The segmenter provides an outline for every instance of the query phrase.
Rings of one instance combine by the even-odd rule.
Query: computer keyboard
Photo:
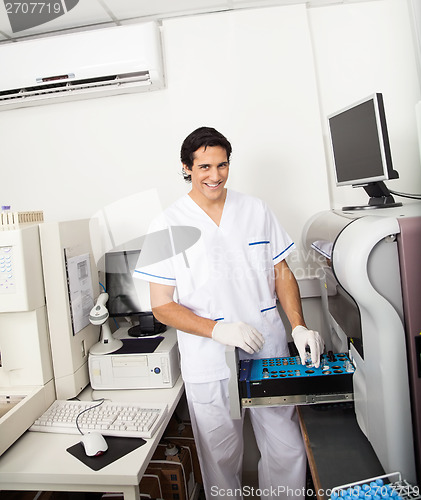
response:
[[[115,402],[103,400],[96,401],[64,400],[56,400],[34,423],[29,429],[30,431],[71,434],[82,434],[95,431],[107,436],[115,436],[139,438],[152,438],[167,413],[167,405],[154,403]]]

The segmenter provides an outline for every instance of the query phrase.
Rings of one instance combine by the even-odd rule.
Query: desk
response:
[[[303,406],[297,407],[309,465],[317,498],[321,500],[328,498],[331,488],[386,474],[381,465],[368,440],[359,428],[352,403],[343,404],[324,404]]]
[[[99,471],[94,471],[65,450],[79,441],[78,435],[41,433],[28,431],[6,451],[0,459],[0,487],[4,490],[47,491],[104,492],[123,492],[125,500],[139,500],[139,483],[170,418],[174,411],[183,392],[183,383],[181,375],[172,389],[162,389],[111,391],[93,391],[89,386],[78,397],[86,401],[103,397],[117,401],[131,401],[164,402],[168,404],[168,414],[160,428],[151,439],[147,439],[145,444]]]

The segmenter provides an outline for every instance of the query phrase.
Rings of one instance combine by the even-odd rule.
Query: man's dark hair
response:
[[[224,148],[226,152],[228,161],[229,163],[232,150],[230,142],[219,132],[215,129],[210,127],[200,127],[187,136],[182,145],[180,155],[182,164],[186,166],[188,170],[191,170],[194,162],[194,154],[199,148],[204,147],[204,148],[218,146]],[[191,175],[188,175],[183,168],[182,170],[183,176],[186,182],[191,182]]]

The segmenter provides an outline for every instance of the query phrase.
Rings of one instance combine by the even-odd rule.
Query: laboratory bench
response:
[[[98,391],[88,387],[77,397],[82,400],[91,400],[103,398],[121,402],[137,400],[154,403],[167,403],[168,411],[164,421],[151,439],[146,439],[144,444],[99,470],[94,470],[66,450],[79,442],[78,435],[46,433],[27,431],[0,457],[0,490],[75,492],[110,492],[123,493],[125,500],[139,500],[139,483],[174,411],[184,391],[181,375],[172,388],[158,389]]]
[[[0,458],[0,489],[5,490],[71,492],[96,492],[123,493],[125,500],[139,500],[139,483],[174,411],[183,393],[184,388],[181,376],[172,389],[100,391],[87,388],[78,396],[82,401],[103,398],[125,401],[140,399],[150,402],[165,402],[169,405],[166,418],[152,439],[147,439],[146,443],[99,470],[95,471],[73,456],[66,450],[79,441],[77,435],[45,433],[26,431]],[[385,474],[370,444],[357,425],[352,401],[347,403],[317,404],[298,406],[297,410],[304,441],[315,494],[318,500],[327,500],[330,488]]]

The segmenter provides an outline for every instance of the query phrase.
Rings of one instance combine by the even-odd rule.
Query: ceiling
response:
[[[42,4],[58,5],[62,12],[58,17],[42,24],[13,33],[6,8],[7,3],[9,9],[25,4],[25,0],[18,2],[0,0],[0,42],[8,42],[20,39],[71,30],[90,29],[98,27],[119,25],[132,22],[136,22],[180,16],[247,8],[263,7],[277,5],[288,5],[304,3],[314,6],[321,6],[336,3],[343,3],[368,0],[54,0],[49,2],[45,0]],[[41,2],[26,1],[26,8],[38,8]]]

